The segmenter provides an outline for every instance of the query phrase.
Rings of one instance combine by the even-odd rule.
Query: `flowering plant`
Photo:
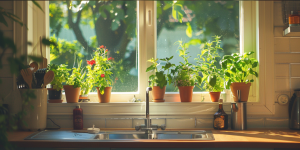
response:
[[[87,60],[88,67],[87,65],[88,72],[87,76],[92,80],[95,87],[99,87],[100,93],[104,95],[104,91],[105,87],[108,87],[112,85],[111,75],[114,74],[111,72],[112,64],[112,57],[109,57],[108,59],[107,53],[108,51],[105,46],[101,45],[94,53],[93,59],[89,61]]]

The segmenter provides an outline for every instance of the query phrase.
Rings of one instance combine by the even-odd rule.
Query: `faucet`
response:
[[[135,127],[136,131],[142,130],[140,131],[145,131],[146,134],[152,134],[152,130],[157,130],[158,128],[162,128],[160,129],[165,130],[166,126],[164,125],[159,126],[157,125],[152,125],[151,123],[149,111],[149,91],[152,91],[152,88],[151,87],[147,87],[146,90],[146,116],[145,123],[144,125],[136,126]]]

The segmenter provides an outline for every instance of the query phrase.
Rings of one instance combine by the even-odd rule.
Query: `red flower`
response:
[[[108,52],[108,49],[106,49],[105,52]]]
[[[101,77],[105,77],[105,74],[101,74]]]
[[[88,61],[87,59],[87,64],[92,66],[93,65],[95,64],[95,60]]]
[[[103,46],[102,44],[100,47],[101,50],[101,48],[105,48],[104,44]]]
[[[112,59],[112,57],[110,57],[109,56],[108,61]]]

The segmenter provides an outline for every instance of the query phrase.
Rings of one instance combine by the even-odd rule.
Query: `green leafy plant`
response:
[[[217,68],[216,63],[217,65],[217,61],[216,58],[220,57],[217,51],[218,50],[223,50],[220,46],[220,37],[218,36],[214,36],[215,40],[211,42],[206,42],[203,49],[200,54],[197,55],[198,57],[194,59],[197,60],[197,66],[195,67],[198,71],[202,73],[203,77],[203,88],[210,92],[219,92],[223,91],[224,87],[224,70],[222,69]]]
[[[86,73],[81,74],[81,67],[82,61],[79,62],[81,63],[79,63],[77,68],[72,68],[72,73],[71,75],[67,80],[66,84],[69,85],[73,85],[73,89],[74,88],[82,87],[83,82],[82,82],[84,79]]]
[[[50,70],[54,72],[54,78],[50,84],[52,85],[52,88],[57,90],[58,91],[63,88],[63,83],[66,82],[68,77],[69,77],[69,73],[70,69],[67,69],[67,65],[63,64],[59,65],[53,64],[49,64],[47,70],[49,70],[50,72]]]
[[[83,67],[81,70],[81,74],[83,74],[82,81],[81,90],[80,95],[88,95],[91,90],[93,87],[93,82],[89,76],[87,75],[88,73],[87,67]]]
[[[231,55],[225,55],[221,61],[220,62],[221,65],[225,72],[226,88],[227,89],[231,88],[230,87],[230,84],[234,82],[246,82],[244,83],[254,82],[254,79],[249,80],[248,77],[251,75],[258,77],[258,73],[255,70],[255,69],[258,65],[258,60],[257,60],[254,58],[250,58],[249,56],[254,53],[253,51],[251,52],[246,53],[242,55],[238,54],[240,53],[235,53]]]
[[[180,62],[180,64],[170,71],[174,77],[173,80],[174,86],[194,86],[196,83],[197,80],[200,85],[202,81],[202,78],[198,73],[194,66],[190,63],[188,62],[188,58],[191,56],[187,56],[189,52],[187,52],[188,45],[184,43],[182,43],[184,42],[180,40],[177,42],[179,45],[179,56],[181,56],[184,60],[184,62]]]
[[[162,89],[163,87],[167,85],[167,83],[171,84],[172,82],[172,78],[170,70],[171,66],[172,67],[176,65],[169,62],[173,57],[173,56],[169,57],[168,59],[168,57],[161,59],[157,59],[151,58],[153,59],[147,60],[152,63],[153,63],[151,66],[146,69],[146,73],[147,72],[153,71],[154,73],[153,75],[149,76],[150,87],[157,86],[158,86]],[[160,68],[162,69],[158,69],[158,66],[161,64],[158,64],[158,60],[163,61],[167,62],[166,63],[165,65]],[[165,73],[166,71],[166,75]]]
[[[88,70],[88,72],[87,76],[92,80],[95,87],[99,87],[100,93],[104,95],[104,91],[105,87],[113,86],[112,85],[111,75],[113,74],[111,70],[112,66],[112,63],[114,59],[111,57],[108,58],[107,53],[108,51],[105,46],[101,45],[97,50],[95,50],[93,59],[86,62],[90,65],[87,66]]]

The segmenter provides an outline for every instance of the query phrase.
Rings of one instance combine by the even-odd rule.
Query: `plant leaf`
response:
[[[257,67],[258,65],[258,61],[254,61],[256,62],[253,62],[252,67],[253,68]]]
[[[192,36],[192,28],[189,22],[187,22],[186,25],[187,25],[186,34],[190,39]]]
[[[202,77],[200,76],[198,76],[196,77],[199,85],[202,83]]]
[[[210,81],[209,82],[210,86],[214,87],[216,84],[216,79],[217,77],[215,75],[211,78],[210,76]]]
[[[33,4],[37,6],[42,12],[44,12],[40,5],[34,0],[32,0]]]
[[[155,69],[155,67],[156,66],[152,65],[146,69],[146,73],[147,72],[151,71]]]
[[[8,26],[8,25],[3,15],[0,13],[0,22],[3,23],[7,28]]]

